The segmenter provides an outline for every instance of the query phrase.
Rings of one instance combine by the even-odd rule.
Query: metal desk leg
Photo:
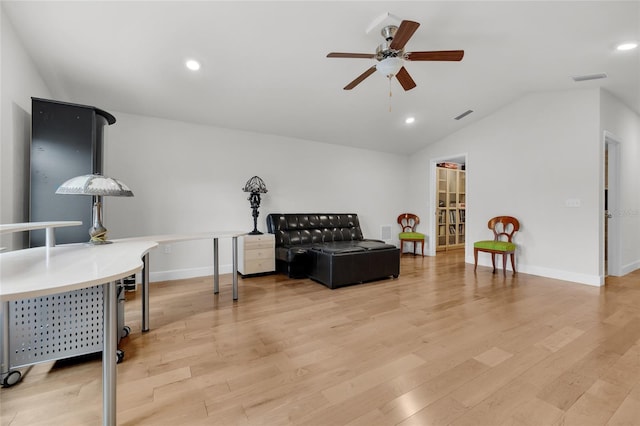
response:
[[[55,234],[54,229],[56,229],[52,227],[48,227],[45,231],[45,246],[48,247],[53,247],[56,245],[55,242]]]
[[[2,349],[0,371],[0,378],[3,384],[5,379],[8,375],[10,371],[9,364],[10,364],[9,357],[10,359],[9,338],[9,328],[10,322],[9,318],[10,302],[6,301],[7,302],[2,302],[2,315],[1,322],[2,330],[0,331],[2,340],[1,345]]]
[[[103,426],[116,426],[116,381],[117,377],[116,372],[117,328],[117,294],[116,281],[104,284],[103,303],[103,352],[102,356],[103,374]]]
[[[232,239],[232,247],[233,269],[233,300],[236,301],[238,300],[238,258],[237,253],[238,245],[238,241],[236,235]]]
[[[219,266],[218,243],[218,238],[214,238],[213,241],[214,266],[214,294],[218,294],[219,292]]]
[[[149,253],[146,253],[143,258],[142,281],[142,331],[144,332],[149,331]]]

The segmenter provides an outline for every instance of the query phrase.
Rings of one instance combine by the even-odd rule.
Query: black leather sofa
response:
[[[390,277],[399,277],[400,249],[378,240],[364,239],[360,227],[357,214],[291,214],[273,213],[266,216],[268,232],[275,235],[275,247],[276,268],[278,272],[286,273],[290,278],[301,278],[308,277],[317,281],[332,289],[348,285]]]

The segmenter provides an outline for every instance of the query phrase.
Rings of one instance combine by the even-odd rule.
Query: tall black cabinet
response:
[[[113,124],[116,120],[114,116],[95,107],[37,98],[32,98],[32,122],[30,194],[30,222],[68,220],[78,220],[83,222],[83,226],[56,228],[56,244],[89,241],[88,229],[92,224],[92,213],[93,197],[84,195],[61,195],[55,194],[56,189],[66,180],[79,175],[103,172],[103,134],[104,126]],[[45,245],[45,231],[41,230],[30,232],[30,247]]]

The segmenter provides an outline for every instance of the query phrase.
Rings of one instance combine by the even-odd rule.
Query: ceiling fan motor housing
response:
[[[396,33],[398,29],[398,27],[394,25],[390,25],[382,28],[381,33],[382,37],[388,42],[392,40]]]
[[[378,62],[388,58],[392,58],[397,57],[404,58],[404,50],[400,49],[400,50],[391,49],[390,46],[395,35],[398,29],[398,27],[394,25],[389,25],[382,28],[381,33],[382,37],[386,40],[377,47],[375,58]]]
[[[375,60],[381,61],[387,58],[395,57],[399,57],[404,59],[404,50],[395,50],[390,48],[390,41],[388,42],[383,42],[377,47],[376,51]]]

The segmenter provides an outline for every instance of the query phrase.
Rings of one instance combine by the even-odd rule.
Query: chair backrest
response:
[[[502,237],[506,237],[508,242],[512,242],[513,235],[518,231],[520,226],[519,222],[516,218],[509,216],[499,216],[493,218],[489,220],[488,224],[488,228],[492,230],[494,234],[494,240],[499,241]]]
[[[420,219],[417,215],[410,213],[404,213],[399,215],[397,221],[402,227],[402,232],[415,232],[416,226],[420,223]]]

